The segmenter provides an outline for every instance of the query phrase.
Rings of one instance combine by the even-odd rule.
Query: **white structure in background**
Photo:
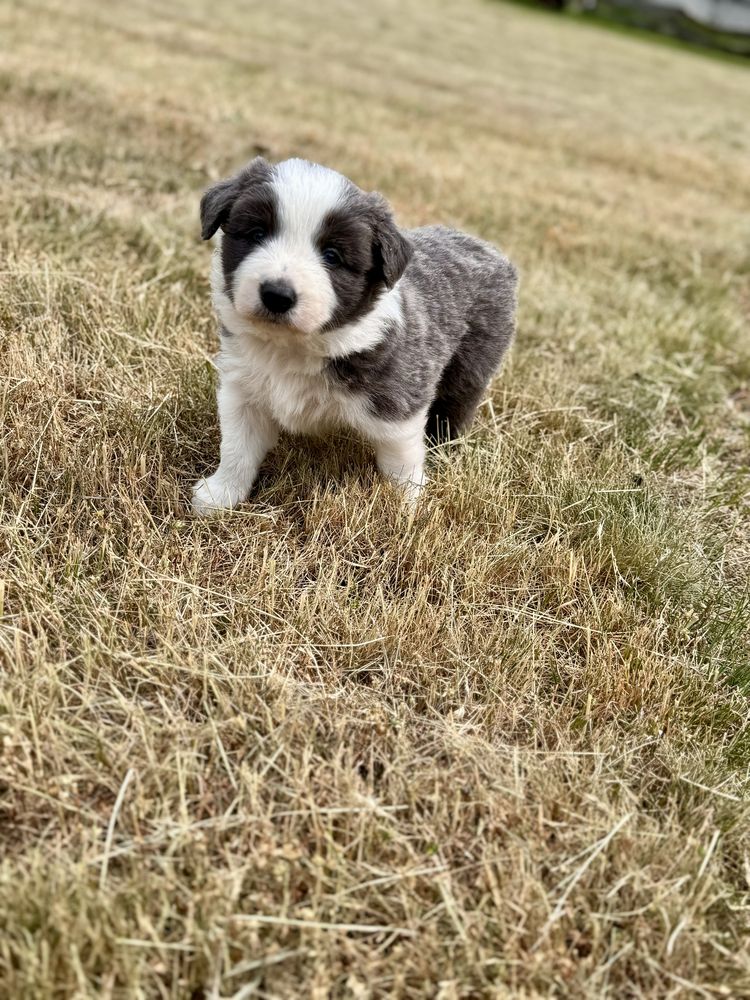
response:
[[[650,0],[651,5],[668,9],[680,11],[698,23],[708,26],[717,30],[741,34],[750,34],[750,0]]]

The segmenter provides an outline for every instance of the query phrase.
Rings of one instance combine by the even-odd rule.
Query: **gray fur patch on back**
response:
[[[415,250],[398,286],[402,293],[403,323],[389,322],[383,340],[372,349],[329,361],[327,372],[337,385],[367,396],[373,414],[387,420],[403,420],[429,406],[428,434],[436,429],[431,424],[443,426],[451,433],[459,433],[468,425],[491,377],[499,367],[514,335],[517,273],[510,261],[490,244],[469,235],[440,226],[430,226],[406,232]]]

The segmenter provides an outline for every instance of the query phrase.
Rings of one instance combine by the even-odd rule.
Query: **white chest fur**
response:
[[[340,424],[358,424],[364,402],[361,398],[336,389],[325,374],[323,360],[300,356],[286,344],[272,344],[253,338],[231,336],[223,347],[217,363],[223,381],[237,388],[247,400],[270,414],[280,427],[292,433],[317,433]]]

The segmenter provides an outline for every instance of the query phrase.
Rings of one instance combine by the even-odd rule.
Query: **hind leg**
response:
[[[515,277],[511,283],[497,290],[494,297],[476,303],[471,326],[443,372],[428,414],[427,435],[434,442],[449,441],[463,434],[472,423],[475,413],[494,374],[498,370],[514,335],[514,302],[513,293]]]
[[[457,353],[443,372],[436,396],[430,408],[426,427],[428,438],[435,443],[453,440],[463,434],[470,426],[489,382],[499,362],[493,358],[471,359]]]

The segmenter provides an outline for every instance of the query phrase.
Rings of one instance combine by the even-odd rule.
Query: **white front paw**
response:
[[[399,488],[408,507],[416,506],[421,493],[427,483],[427,478],[422,468],[415,467],[410,469],[399,468],[398,470],[382,470],[387,478]]]
[[[218,473],[216,473],[208,478],[199,480],[193,487],[192,506],[193,511],[199,515],[207,515],[223,509],[231,509],[244,499],[243,495]]]
[[[416,470],[412,478],[400,481],[400,486],[402,490],[406,504],[411,507],[416,506],[418,500],[423,490],[427,483],[427,478],[422,471]]]

